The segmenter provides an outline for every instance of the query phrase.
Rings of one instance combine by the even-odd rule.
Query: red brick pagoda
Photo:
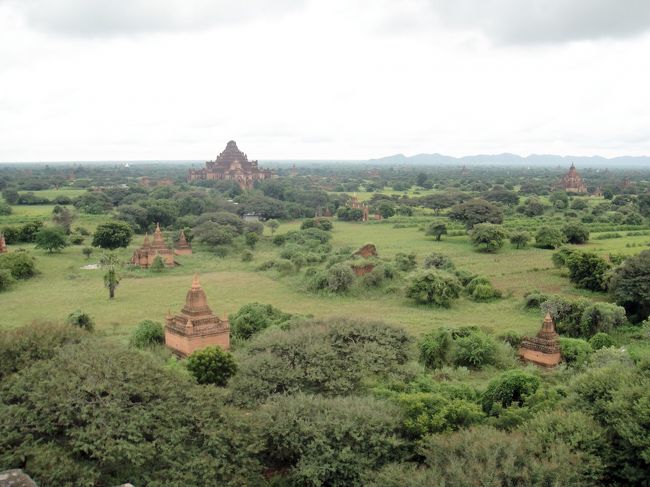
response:
[[[574,164],[572,163],[568,173],[564,176],[560,184],[560,188],[563,189],[568,193],[587,194],[587,188],[582,178],[578,173],[576,169]]]
[[[195,274],[191,287],[186,296],[186,302],[180,313],[173,316],[169,313],[166,317],[165,332],[165,344],[176,354],[185,358],[195,351],[210,346],[218,346],[225,350],[229,350],[230,342],[230,327],[227,319],[221,319],[213,313],[207,302],[207,297],[199,282],[199,277]]]
[[[4,235],[5,234],[0,233],[0,253],[4,253],[8,252],[6,242]]]
[[[153,242],[150,242],[148,235],[145,235],[143,246],[135,250],[130,262],[143,268],[147,268],[151,266],[157,256],[160,256],[167,267],[172,267],[175,265],[174,258],[174,254],[170,248],[166,245],[161,232],[159,224],[157,224],[153,237]]]
[[[519,355],[522,360],[546,367],[553,367],[561,362],[561,357],[559,341],[559,336],[556,331],[554,322],[549,312],[545,317],[541,329],[535,338],[523,337],[519,351]]]
[[[192,255],[192,249],[190,245],[187,240],[183,230],[180,231],[179,239],[174,249],[174,253],[177,255]]]
[[[252,189],[254,181],[267,179],[272,176],[272,171],[260,169],[257,161],[249,161],[246,154],[239,150],[235,141],[232,140],[227,143],[225,150],[218,155],[215,160],[206,162],[206,167],[201,169],[190,169],[188,175],[188,182],[200,180],[222,180],[233,181],[239,184],[242,189]]]

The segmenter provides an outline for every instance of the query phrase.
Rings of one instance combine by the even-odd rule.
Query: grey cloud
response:
[[[443,23],[451,27],[472,29],[477,27],[495,42],[505,44],[559,43],[580,40],[607,38],[630,37],[650,30],[650,0],[428,0]]]
[[[0,5],[5,5],[24,18],[28,25],[37,30],[64,35],[85,37],[127,35],[146,33],[195,30],[262,17],[282,14],[300,7],[305,0],[0,0]]]

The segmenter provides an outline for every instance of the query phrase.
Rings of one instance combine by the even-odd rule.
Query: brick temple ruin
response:
[[[4,253],[8,252],[8,251],[4,234],[0,233],[0,253]]]
[[[181,230],[179,235],[179,239],[174,249],[174,255],[192,255],[192,250],[191,246],[187,240],[185,234],[183,230]]]
[[[130,263],[141,267],[142,268],[149,268],[153,263],[156,257],[160,256],[166,267],[172,267],[175,265],[174,258],[174,252],[168,247],[163,238],[159,224],[157,224],[154,233],[152,242],[150,242],[148,234],[145,235],[144,242],[142,246],[134,251]]]
[[[354,195],[350,198],[349,207],[353,209],[360,209],[362,212],[362,221],[368,221],[369,217],[369,207],[365,203],[361,203],[358,199],[356,195]]]
[[[546,367],[553,367],[561,362],[561,354],[559,340],[559,336],[555,329],[555,324],[549,312],[545,317],[541,329],[535,338],[523,337],[519,351],[519,355],[522,360]]]
[[[188,182],[200,180],[220,180],[233,181],[239,184],[242,189],[252,189],[255,181],[267,179],[272,177],[272,172],[269,170],[260,169],[258,165],[258,161],[249,161],[246,154],[239,150],[234,140],[230,140],[227,144],[226,148],[216,157],[214,161],[206,161],[206,168],[196,169],[190,169],[188,175]]]
[[[175,315],[167,314],[165,322],[165,344],[173,352],[182,357],[187,357],[197,350],[210,346],[218,346],[225,350],[229,350],[230,342],[230,326],[227,319],[221,319],[213,313],[207,302],[207,297],[199,281],[199,277],[195,273],[190,290],[187,292],[185,305],[179,313]]]
[[[559,185],[559,187],[568,193],[585,194],[587,193],[587,187],[582,178],[578,173],[576,169],[574,164],[572,163],[568,173],[563,177]]]

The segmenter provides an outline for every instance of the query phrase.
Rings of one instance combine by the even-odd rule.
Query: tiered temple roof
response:
[[[225,350],[229,350],[230,340],[230,329],[228,320],[220,318],[214,314],[208,304],[206,295],[200,284],[198,275],[194,275],[190,290],[187,292],[185,304],[180,313],[175,315],[167,314],[165,328],[165,342],[167,347],[180,356],[186,357],[196,350],[215,345]]]
[[[145,234],[143,245],[138,249],[135,250],[130,263],[146,268],[150,267],[153,263],[156,257],[160,256],[167,267],[171,267],[175,265],[173,252],[165,243],[159,224],[157,224],[153,237],[153,241],[150,242],[148,234]]]
[[[576,193],[587,193],[587,188],[582,178],[578,173],[576,169],[574,164],[572,163],[568,173],[564,176],[559,186],[567,192]]]
[[[552,367],[561,362],[561,355],[559,341],[559,336],[556,331],[554,322],[549,312],[545,317],[541,329],[535,338],[523,337],[519,351],[519,355],[522,360],[546,367]]]
[[[239,150],[234,140],[230,140],[227,144],[226,148],[216,157],[214,161],[206,161],[206,168],[198,169],[190,169],[188,175],[188,181],[203,180],[231,180],[237,182],[242,189],[251,189],[255,180],[262,180],[272,177],[271,171],[259,169],[257,161],[249,161],[246,154]]]

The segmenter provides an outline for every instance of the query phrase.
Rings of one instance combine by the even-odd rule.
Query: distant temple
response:
[[[160,256],[167,267],[173,267],[175,264],[173,251],[166,245],[161,232],[159,224],[157,224],[153,237],[153,242],[149,242],[149,235],[145,235],[143,246],[135,250],[130,262],[143,268],[147,268],[151,266],[157,256]]]
[[[358,199],[356,195],[353,195],[350,199],[348,206],[349,208],[358,209],[362,211],[362,216],[361,221],[366,222],[370,220],[382,220],[383,218],[381,214],[377,213],[370,215],[369,212],[369,206],[365,203],[361,203]]]
[[[546,367],[552,367],[560,363],[561,359],[559,340],[559,336],[555,330],[555,325],[549,312],[545,317],[541,329],[535,338],[524,337],[521,343],[519,351],[519,355],[522,360]]]
[[[355,209],[360,209],[362,212],[362,221],[368,221],[369,217],[369,209],[367,205],[360,202],[359,201],[355,194],[354,196],[350,197],[349,207]]]
[[[181,230],[180,233],[178,242],[173,250],[176,255],[192,255],[192,250],[191,246],[188,242],[185,235],[183,230]]]
[[[5,234],[0,233],[0,253],[5,253],[8,251],[7,248],[6,241],[4,235]]]
[[[180,313],[175,315],[167,314],[165,326],[165,345],[175,353],[183,357],[187,357],[197,350],[210,346],[218,346],[225,350],[230,348],[230,327],[227,319],[221,319],[214,314],[208,305],[206,295],[200,284],[198,275],[195,274],[191,287],[186,296],[186,302]]]
[[[206,162],[206,167],[201,169],[189,169],[188,182],[200,180],[222,180],[233,181],[239,184],[242,189],[252,189],[254,181],[267,179],[272,176],[272,171],[260,169],[257,161],[249,161],[245,153],[241,152],[238,148],[235,141],[232,140],[227,143],[225,150],[218,155],[215,160]]]
[[[564,190],[568,193],[576,193],[583,194],[587,193],[587,188],[582,178],[578,173],[576,169],[574,164],[572,163],[568,173],[563,177],[560,183],[559,187]]]

